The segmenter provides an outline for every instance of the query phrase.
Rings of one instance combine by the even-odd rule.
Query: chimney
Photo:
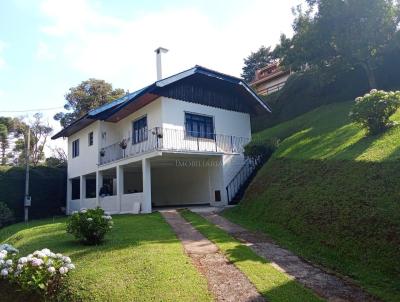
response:
[[[156,58],[157,76],[157,81],[162,79],[162,72],[161,55],[163,53],[167,53],[168,51],[169,50],[161,47],[160,47],[155,50],[156,54]]]

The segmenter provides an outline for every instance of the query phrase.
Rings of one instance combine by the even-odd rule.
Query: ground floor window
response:
[[[80,178],[73,178],[75,179],[71,179],[71,184],[72,194],[71,199],[73,200],[80,199]]]

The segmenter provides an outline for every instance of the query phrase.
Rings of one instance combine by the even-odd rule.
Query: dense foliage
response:
[[[370,89],[377,87],[376,69],[381,63],[382,58],[386,51],[394,46],[400,20],[400,7],[392,0],[307,0],[308,6],[305,12],[299,7],[293,26],[294,34],[290,39],[283,35],[280,43],[274,51],[275,55],[281,59],[283,65],[297,71],[307,68],[316,69],[323,73],[326,68],[334,68],[338,70],[349,70],[359,66],[364,70]]]
[[[390,118],[397,110],[400,106],[400,91],[392,92],[388,92],[375,90],[371,90],[371,92],[361,97],[356,98],[355,103],[350,113],[350,117],[352,121],[359,124],[366,129],[370,135],[378,134],[384,131],[394,124],[390,119]]]
[[[0,202],[0,228],[6,225],[11,223],[15,220],[14,216],[12,212],[4,202]]]
[[[279,142],[279,140],[275,138],[272,138],[266,141],[260,141],[254,140],[245,146],[244,154],[248,157],[256,161],[260,161],[259,160],[263,162],[271,157],[274,151],[278,148]]]
[[[70,88],[68,93],[64,96],[67,102],[64,106],[65,110],[73,112],[59,112],[54,117],[55,120],[60,121],[61,126],[65,127],[75,120],[85,115],[89,111],[100,106],[108,103],[118,98],[122,97],[125,93],[123,89],[113,89],[111,84],[99,79],[90,79],[80,83],[78,86]]]
[[[106,234],[112,229],[113,223],[111,216],[105,214],[104,210],[99,207],[95,209],[82,209],[78,212],[74,212],[68,219],[67,224],[67,232],[75,236],[75,238],[86,244],[92,245],[99,244],[104,238]]]
[[[57,168],[53,168],[42,166],[38,166],[30,169],[30,194],[32,198],[32,205],[29,210],[29,219],[35,219],[55,216],[64,214],[63,209],[66,205],[66,187],[67,171],[66,167]],[[22,167],[0,167],[0,200],[6,204],[13,212],[17,221],[22,221],[24,213],[23,208],[25,177],[25,169]]]
[[[241,76],[245,81],[249,83],[253,81],[254,79],[256,70],[266,66],[274,61],[274,58],[272,54],[271,49],[270,47],[261,46],[256,52],[252,52],[248,57],[244,59],[244,67],[242,68],[242,72]]]
[[[33,292],[44,298],[46,300],[55,300],[63,285],[64,280],[70,270],[75,269],[75,266],[69,257],[54,253],[48,249],[43,249],[34,252],[25,257],[18,257],[16,253],[5,250],[0,250],[0,274],[1,278],[5,279],[14,284],[21,290],[28,293]]]

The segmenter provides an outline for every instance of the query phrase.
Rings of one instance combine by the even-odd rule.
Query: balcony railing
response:
[[[102,165],[116,161],[121,159],[135,156],[154,151],[201,152],[238,153],[243,153],[245,145],[249,142],[249,138],[218,134],[197,135],[191,131],[190,136],[185,130],[164,128],[157,127],[147,131],[147,136],[142,134],[142,137],[148,137],[143,142],[133,144],[131,137],[123,139],[124,143],[120,142],[110,145],[100,150],[100,157],[99,164]]]

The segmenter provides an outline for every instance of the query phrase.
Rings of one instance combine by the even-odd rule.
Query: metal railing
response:
[[[170,151],[193,152],[202,152],[237,153],[242,153],[246,144],[250,141],[248,138],[219,134],[207,134],[190,132],[190,136],[184,129],[174,129],[157,127],[147,131],[147,135],[141,136],[147,139],[137,143],[132,143],[132,138],[130,137],[101,149],[100,152],[99,164],[102,165],[116,161],[121,159],[135,156],[154,151]]]

